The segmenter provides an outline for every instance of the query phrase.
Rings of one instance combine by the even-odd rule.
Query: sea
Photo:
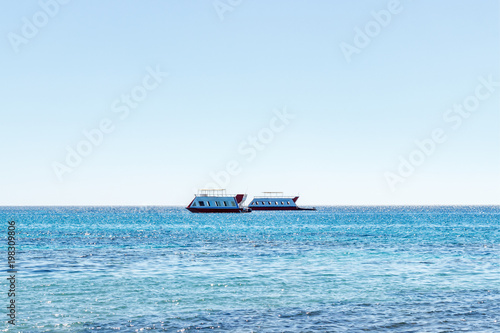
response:
[[[279,212],[254,212],[246,214],[194,214],[181,207],[0,207],[0,219],[2,276],[0,282],[1,332],[136,332],[155,331],[178,332],[500,332],[500,206],[344,207],[319,207],[317,211]],[[15,222],[15,284],[15,297],[9,297],[11,269],[8,265],[8,222]],[[10,299],[15,299],[15,326],[9,320]]]

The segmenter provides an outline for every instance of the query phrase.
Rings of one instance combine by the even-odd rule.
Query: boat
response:
[[[226,194],[226,189],[200,189],[192,201],[186,208],[191,212],[196,213],[244,213],[251,212],[251,209],[244,207],[243,204],[247,197],[247,194],[240,194],[232,195]]]
[[[251,201],[248,207],[253,210],[258,211],[290,211],[305,210],[314,211],[317,209],[313,207],[299,207],[296,203],[300,196],[284,196],[283,192],[263,192],[264,195],[256,197]]]

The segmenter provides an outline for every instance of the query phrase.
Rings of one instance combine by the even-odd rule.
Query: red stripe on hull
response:
[[[251,211],[316,211],[316,208],[312,208],[294,207],[281,207],[283,208],[277,207],[249,207],[253,210]]]
[[[190,212],[197,213],[239,213],[248,212],[244,209],[242,208],[228,208],[230,209],[223,208],[219,209],[213,208],[197,208],[187,207],[186,210],[187,208]]]
[[[288,211],[293,210],[301,210],[297,207],[264,207],[254,206],[250,208],[256,211],[260,210],[261,211],[277,211],[284,210]]]

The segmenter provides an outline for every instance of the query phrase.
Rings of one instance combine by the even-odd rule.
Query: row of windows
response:
[[[235,202],[231,201],[199,201],[193,203],[193,207],[199,206],[202,207],[208,206],[209,207],[233,207],[235,206]]]
[[[276,201],[275,202],[267,201],[255,201],[254,204],[257,205],[280,205],[280,202]],[[291,205],[291,201],[281,201],[281,205]]]

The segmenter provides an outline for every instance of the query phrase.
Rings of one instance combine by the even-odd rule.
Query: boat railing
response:
[[[281,195],[283,196],[256,196],[253,198],[258,199],[279,199],[277,198],[292,199],[296,197],[297,196],[287,196]]]
[[[200,189],[196,195],[198,197],[234,197],[238,194],[228,194],[226,193],[226,189]]]
[[[267,192],[261,192],[266,196],[275,196],[282,197],[284,196],[284,192],[269,191]]]

